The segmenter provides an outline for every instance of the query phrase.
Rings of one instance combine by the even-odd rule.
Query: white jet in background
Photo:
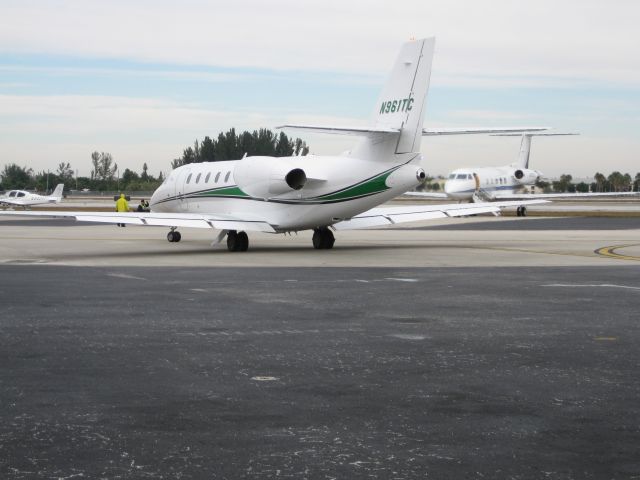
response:
[[[445,198],[467,202],[491,202],[501,200],[516,200],[595,197],[636,195],[636,192],[563,193],[531,193],[531,189],[543,176],[542,172],[529,168],[529,162],[532,137],[537,136],[551,137],[558,136],[579,135],[575,133],[534,133],[524,132],[522,136],[521,145],[517,161],[508,165],[496,167],[474,167],[460,168],[450,172],[444,186],[445,193],[419,192],[410,192],[406,195],[427,198]],[[523,203],[517,209],[517,216],[526,216],[526,207]],[[520,134],[501,133],[494,136],[520,136]]]
[[[22,190],[11,190],[4,196],[0,198],[0,204],[12,206],[20,206],[26,208],[34,205],[49,204],[56,204],[61,201],[63,194],[64,184],[58,184],[50,196],[46,196],[37,194]]]
[[[283,127],[304,129],[310,131],[362,136],[351,150],[336,156],[248,157],[235,161],[188,164],[173,170],[151,197],[151,213],[69,212],[1,212],[7,214],[71,217],[82,221],[171,227],[166,239],[171,242],[181,241],[179,227],[210,228],[221,230],[216,241],[226,240],[229,251],[247,251],[249,243],[247,231],[283,233],[313,229],[313,244],[315,249],[332,249],[335,240],[332,230],[374,227],[404,222],[486,213],[498,213],[501,208],[515,206],[515,202],[438,205],[377,206],[413,189],[425,180],[420,149],[421,136],[476,133],[520,132],[545,128],[455,129],[422,129],[435,40],[428,38],[403,44],[388,80],[377,103],[371,125],[363,127],[288,125]],[[525,203],[543,203],[540,199]]]

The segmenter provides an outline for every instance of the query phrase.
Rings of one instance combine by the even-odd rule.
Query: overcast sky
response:
[[[139,171],[145,161],[153,174],[170,169],[170,161],[195,140],[234,127],[241,130],[275,126],[284,122],[365,125],[401,43],[412,37],[436,36],[436,46],[425,126],[492,126],[545,125],[562,132],[579,131],[582,136],[534,139],[530,165],[553,177],[566,172],[578,177],[619,170],[633,175],[640,170],[640,46],[640,1],[553,0],[415,1],[284,0],[223,2],[194,0],[180,1],[0,0],[0,166],[13,162],[39,170],[55,170],[60,161],[67,161],[84,176],[90,174],[90,153],[95,150],[111,152],[120,167]],[[519,138],[471,136],[423,139],[422,148],[428,174],[442,174],[461,166],[507,164],[517,157]],[[333,154],[349,148],[352,139],[291,132],[307,140],[314,154]]]

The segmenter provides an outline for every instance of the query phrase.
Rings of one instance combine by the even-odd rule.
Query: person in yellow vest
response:
[[[124,194],[122,192],[120,196],[120,197],[116,202],[116,212],[120,213],[123,212],[129,212],[129,206]],[[127,226],[123,223],[116,224],[120,227],[124,227]]]

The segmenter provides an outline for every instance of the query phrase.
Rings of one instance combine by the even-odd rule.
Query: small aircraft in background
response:
[[[4,196],[0,198],[0,204],[11,206],[20,206],[26,208],[34,205],[47,204],[56,204],[60,202],[63,194],[64,184],[61,183],[57,185],[52,194],[48,196],[41,195],[22,190],[11,190]]]
[[[579,135],[575,133],[522,132],[522,134],[516,133],[499,133],[491,136],[522,136],[521,145],[517,161],[509,165],[494,167],[476,167],[460,168],[450,172],[444,186],[444,193],[422,192],[409,192],[405,195],[427,198],[449,199],[477,203],[481,202],[529,200],[538,199],[598,197],[613,196],[636,195],[636,192],[561,193],[531,193],[530,189],[543,177],[542,172],[529,168],[529,162],[532,136],[545,136],[543,137]],[[517,207],[517,216],[526,216],[526,205]]]

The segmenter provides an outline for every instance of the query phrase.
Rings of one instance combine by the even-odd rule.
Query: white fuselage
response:
[[[499,193],[506,194],[522,193],[529,187],[533,186],[541,174],[537,171],[529,169],[510,166],[497,167],[463,168],[455,170],[450,173],[444,187],[446,195],[454,200],[468,201],[472,200],[475,192],[482,191],[491,198]]]
[[[16,206],[28,206],[51,203],[53,204],[61,202],[59,197],[57,197],[40,195],[20,190],[13,190],[8,192],[4,197],[0,197],[0,204],[4,204]]]
[[[253,157],[235,161],[224,161],[188,164],[173,170],[162,185],[153,194],[150,204],[151,212],[176,213],[188,213],[236,216],[268,222],[279,232],[294,231],[327,226],[358,214],[395,197],[421,183],[420,155],[416,154],[398,155],[393,162],[370,161],[344,156]],[[294,190],[284,181],[288,174],[299,170],[303,171],[306,180],[301,188]]]

